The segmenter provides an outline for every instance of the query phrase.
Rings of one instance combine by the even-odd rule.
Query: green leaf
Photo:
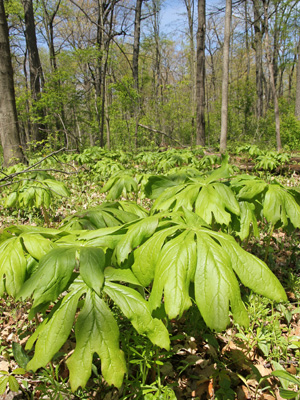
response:
[[[229,302],[231,295],[231,285],[237,283],[233,272],[230,268],[231,264],[229,256],[217,244],[208,234],[197,235],[197,266],[195,274],[195,297],[196,303],[207,325],[212,329],[219,331],[225,329],[229,322]]]
[[[139,220],[134,224],[128,228],[127,234],[120,240],[115,249],[114,254],[114,258],[119,265],[127,258],[130,252],[153,234],[157,227],[159,221],[157,217],[153,216],[152,217],[148,217],[142,220]]]
[[[297,396],[299,395],[299,391],[297,392],[294,391],[281,388],[279,388],[279,393],[282,398],[287,399],[293,399]]]
[[[108,383],[120,388],[122,384],[124,375],[126,371],[126,365],[123,353],[119,348],[119,329],[111,311],[104,301],[98,297],[95,293],[88,291],[83,308],[80,313],[75,327],[76,345],[75,350],[71,357],[67,360],[67,365],[70,371],[70,383],[73,392],[80,386],[84,388],[91,374],[93,353],[97,352],[101,360],[101,368],[103,376]]]
[[[83,280],[89,288],[93,289],[99,296],[104,282],[104,273],[103,273],[105,266],[105,256],[103,250],[99,248],[85,247],[80,249],[80,274]]]
[[[268,184],[265,182],[261,180],[253,179],[253,177],[252,177],[248,179],[242,179],[232,180],[231,185],[233,187],[237,187],[235,188],[243,187],[239,190],[238,195],[239,200],[244,200],[248,201],[253,199],[260,194],[267,188]]]
[[[12,345],[12,347],[14,358],[18,365],[23,368],[26,368],[26,366],[30,359],[28,355],[25,352],[23,348],[19,343],[15,342],[13,342]]]
[[[162,293],[164,289],[164,302],[166,312],[170,319],[177,317],[181,317],[184,311],[188,309],[192,305],[189,294],[189,289],[190,283],[194,276],[196,264],[196,244],[194,238],[195,232],[185,231],[170,241],[164,246],[156,263],[155,277],[153,286],[149,300],[150,306],[153,310],[160,307],[162,299]]]
[[[266,219],[274,225],[280,220],[285,227],[288,223],[288,217],[295,228],[300,228],[300,207],[297,203],[293,196],[284,188],[280,185],[273,184],[275,185],[269,185],[267,193],[266,193],[263,205],[263,212]]]
[[[259,233],[256,216],[255,213],[255,208],[254,204],[243,201],[239,203],[241,212],[240,217],[240,230],[236,233],[240,238],[242,240],[248,238],[252,229],[254,237],[259,237]]]
[[[132,284],[133,285],[140,286],[140,283],[130,269],[119,269],[111,267],[107,267],[104,271],[105,280],[112,281],[120,281]]]
[[[106,281],[103,291],[108,295],[121,310],[124,315],[129,319],[134,327],[140,334],[146,334],[152,343],[164,348],[169,349],[170,343],[168,331],[161,321],[152,317],[147,303],[141,295],[135,290],[131,288],[111,282]]]
[[[173,227],[167,228],[157,232],[149,239],[143,244],[136,249],[134,253],[134,263],[131,268],[135,275],[138,279],[141,284],[145,287],[149,286],[153,279],[154,278],[155,270],[160,251],[167,237],[173,234],[177,230],[177,226]]]
[[[27,298],[33,294],[34,301],[32,307],[36,307],[40,304],[56,300],[61,293],[66,289],[76,264],[75,254],[76,252],[76,248],[73,247],[69,248],[54,248],[41,259],[37,270],[25,283],[18,294],[18,298]]]
[[[63,182],[57,181],[53,179],[45,179],[44,181],[43,179],[43,183],[47,185],[51,191],[52,196],[53,195],[57,195],[65,197],[69,197],[71,194],[69,190]]]
[[[206,185],[208,186],[203,186],[201,191],[196,201],[195,206],[195,213],[204,219],[205,223],[211,224],[213,215],[217,223],[222,224],[228,225],[231,221],[231,217],[230,213],[225,210],[229,207],[233,209],[235,208],[235,204],[228,205],[222,195],[211,185]],[[239,213],[239,206],[238,211]]]
[[[9,376],[4,376],[0,377],[0,395],[3,395],[6,390],[7,385],[9,378]]]
[[[13,207],[16,205],[18,198],[18,192],[12,192],[12,194],[11,192],[7,198],[6,197],[5,206],[6,208]]]
[[[33,234],[27,233],[29,234],[23,234],[20,236],[22,239],[25,247],[29,254],[34,258],[38,260],[39,260],[45,255],[50,252],[54,246],[52,242],[39,234]]]
[[[170,176],[158,175],[153,175],[155,176],[150,176],[146,185],[145,186],[145,193],[147,197],[151,199],[155,199],[167,188],[175,186],[178,186],[178,182],[172,180]]]
[[[219,241],[223,249],[230,255],[232,267],[240,279],[243,284],[251,289],[256,293],[261,294],[270,299],[278,302],[287,300],[287,297],[283,288],[279,281],[263,261],[242,249],[231,236],[216,232],[210,231],[210,234]]]
[[[277,370],[275,371],[274,371],[270,374],[272,375],[279,378],[284,379],[295,384],[295,385],[300,386],[300,379],[296,378],[295,376],[291,374],[286,371],[281,370]]]
[[[36,344],[34,357],[30,360],[26,367],[29,372],[31,370],[35,372],[38,368],[45,367],[47,364],[60,349],[67,339],[71,331],[73,324],[77,307],[77,303],[85,288],[80,287],[66,295],[58,306],[58,307],[46,322],[38,337]]]
[[[18,392],[20,386],[15,377],[10,375],[8,378],[9,387],[12,392]]]
[[[26,260],[23,252],[23,248],[19,238],[11,238],[1,243],[0,248],[0,278],[5,274],[5,288],[7,293],[12,296],[16,296],[17,293],[20,289],[24,282],[26,273]]]

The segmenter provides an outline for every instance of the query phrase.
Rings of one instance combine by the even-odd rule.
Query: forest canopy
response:
[[[7,22],[14,83],[18,133],[20,140],[11,146],[30,149],[35,142],[47,144],[53,149],[64,147],[81,149],[87,146],[99,145],[108,149],[122,147],[130,149],[139,147],[204,145],[213,147],[219,144],[223,114],[225,109],[226,135],[228,143],[259,143],[264,146],[291,149],[299,147],[300,137],[300,85],[297,81],[297,65],[299,61],[299,2],[295,0],[249,0],[212,2],[185,0],[175,2],[174,7],[180,3],[185,11],[165,34],[161,15],[170,7],[165,0],[85,0],[2,0],[1,23]],[[1,117],[1,143],[4,150],[7,146],[6,121]],[[3,85],[0,115],[5,115],[3,109],[12,99],[3,93],[8,89]],[[224,75],[226,48],[228,55],[228,70]],[[224,82],[228,79],[228,93],[224,96]],[[3,71],[4,57],[0,62]],[[2,31],[1,42],[6,34]]]

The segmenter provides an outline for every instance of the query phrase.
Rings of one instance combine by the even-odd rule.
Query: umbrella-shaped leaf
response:
[[[29,234],[25,234],[21,235],[24,245],[29,254],[34,258],[38,260],[39,260],[46,254],[54,247],[53,243],[39,234],[33,234],[27,233]]]
[[[58,195],[63,197],[67,197],[70,196],[70,192],[69,190],[64,183],[53,179],[47,179],[42,182],[47,185],[51,191],[52,194],[54,195]]]
[[[138,247],[134,253],[134,263],[131,268],[135,275],[143,286],[148,286],[152,281],[154,277],[156,265],[158,260],[161,249],[167,237],[173,234],[177,229],[177,225],[174,229],[174,227],[167,228],[157,232],[148,240],[145,243]]]
[[[5,284],[4,286],[2,282],[2,291],[5,287],[6,292],[10,295],[15,296],[22,286],[24,282],[26,273],[26,260],[24,254],[23,248],[19,238],[11,238],[1,243],[0,250],[0,280],[5,274]]]
[[[231,236],[216,232],[211,231],[210,234],[218,240],[222,247],[230,256],[232,263],[232,267],[244,285],[248,287],[257,293],[264,295],[266,297],[276,301],[286,301],[287,298],[284,290],[279,281],[263,261],[242,249]]]
[[[280,220],[285,227],[288,223],[287,217],[296,228],[300,228],[300,207],[293,196],[283,187],[280,185],[275,184],[273,185],[269,185],[267,193],[266,193],[263,205],[263,212],[266,219],[274,225]]]
[[[78,289],[72,291],[64,297],[56,310],[46,322],[43,329],[40,333],[36,344],[34,357],[30,360],[26,367],[28,371],[32,370],[35,371],[41,367],[45,367],[47,363],[51,361],[52,357],[58,352],[67,339],[71,331],[74,321],[78,301],[83,292],[83,289],[79,287]]]
[[[236,234],[241,238],[239,239],[243,240],[250,236],[251,228],[255,237],[259,237],[259,232],[255,212],[255,208],[254,204],[243,201],[242,201],[238,204],[240,204],[240,210],[241,210],[239,222],[239,230],[236,230]]]
[[[196,247],[194,237],[194,232],[186,230],[164,246],[156,263],[154,282],[149,300],[150,306],[153,310],[160,306],[162,299],[163,289],[164,291],[164,300],[166,312],[170,319],[181,315],[191,306],[191,302],[189,294],[189,289],[190,283],[194,276],[196,264]]]
[[[88,287],[92,289],[100,296],[101,291],[104,281],[104,273],[103,273],[105,265],[105,256],[103,250],[99,248],[87,247],[83,247],[80,251],[80,274],[82,278]]]
[[[195,297],[197,305],[207,325],[212,329],[221,330],[225,329],[229,322],[229,304],[231,292],[231,286],[236,279],[231,268],[230,258],[214,240],[208,235],[202,233],[197,236],[197,265],[195,275]]]
[[[152,217],[148,217],[138,221],[134,224],[128,228],[127,234],[120,240],[115,249],[114,253],[114,257],[118,264],[121,264],[128,256],[131,251],[136,247],[141,244],[154,233],[158,225],[159,219],[153,215]]]
[[[40,304],[50,301],[55,301],[62,292],[66,289],[76,264],[75,254],[76,252],[76,248],[73,247],[69,248],[56,248],[52,250],[41,259],[37,270],[24,284],[18,294],[18,298],[26,298],[33,294],[34,300],[33,307],[36,307]]]
[[[119,347],[119,331],[118,326],[111,311],[104,301],[94,293],[88,290],[85,301],[84,306],[80,313],[75,327],[76,345],[74,352],[67,362],[68,367],[70,371],[70,381],[73,392],[80,386],[84,388],[91,374],[93,354],[96,352],[99,356],[101,360],[101,369],[103,376],[108,383],[114,385],[119,388],[122,384],[124,375],[126,371],[126,365],[123,353]]]
[[[112,281],[120,281],[132,284],[133,285],[140,286],[140,282],[138,281],[136,277],[130,269],[122,269],[110,267],[106,267],[104,271],[105,280]]]
[[[228,210],[227,204],[225,200],[215,189],[212,185],[205,185],[202,189],[196,201],[195,206],[195,213],[202,217],[206,223],[211,224],[213,216],[217,223],[222,224],[228,225],[231,221],[231,217],[230,213],[226,211],[226,207]]]
[[[155,344],[163,348],[169,349],[170,344],[168,332],[162,321],[152,317],[147,303],[141,295],[135,290],[131,288],[111,282],[106,281],[103,291],[108,295],[121,310],[124,315],[129,319],[134,327],[138,332],[138,333],[147,335],[154,345]]]

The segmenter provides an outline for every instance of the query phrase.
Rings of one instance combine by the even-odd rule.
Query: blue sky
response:
[[[184,26],[187,22],[186,9],[183,0],[166,0],[163,4],[161,15],[161,28],[162,32],[167,33],[171,33],[180,34],[184,30]],[[224,6],[225,0],[206,0],[206,7],[207,11],[211,9],[214,5],[219,4]],[[197,6],[195,9],[195,18],[197,18]],[[195,5],[197,5],[197,1],[195,0]]]

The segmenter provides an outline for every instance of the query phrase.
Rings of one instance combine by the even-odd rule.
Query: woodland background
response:
[[[300,73],[297,80],[297,65],[299,61],[299,34],[300,8],[298,0],[246,0],[213,2],[182,0],[186,13],[179,16],[181,35],[162,34],[161,15],[165,0],[37,0],[2,0],[9,29],[10,50],[13,67],[20,142],[24,149],[28,149],[36,141],[46,143],[54,150],[60,147],[77,148],[99,145],[108,149],[122,147],[131,150],[138,147],[207,145],[213,147],[219,144],[223,112],[227,125],[225,129],[229,143],[256,143],[264,146],[291,149],[299,147],[300,139]],[[225,49],[229,49],[228,71],[224,73]],[[226,45],[225,18],[225,5],[229,21]],[[7,132],[3,123],[1,127],[2,145]],[[228,95],[223,87],[228,77]]]

